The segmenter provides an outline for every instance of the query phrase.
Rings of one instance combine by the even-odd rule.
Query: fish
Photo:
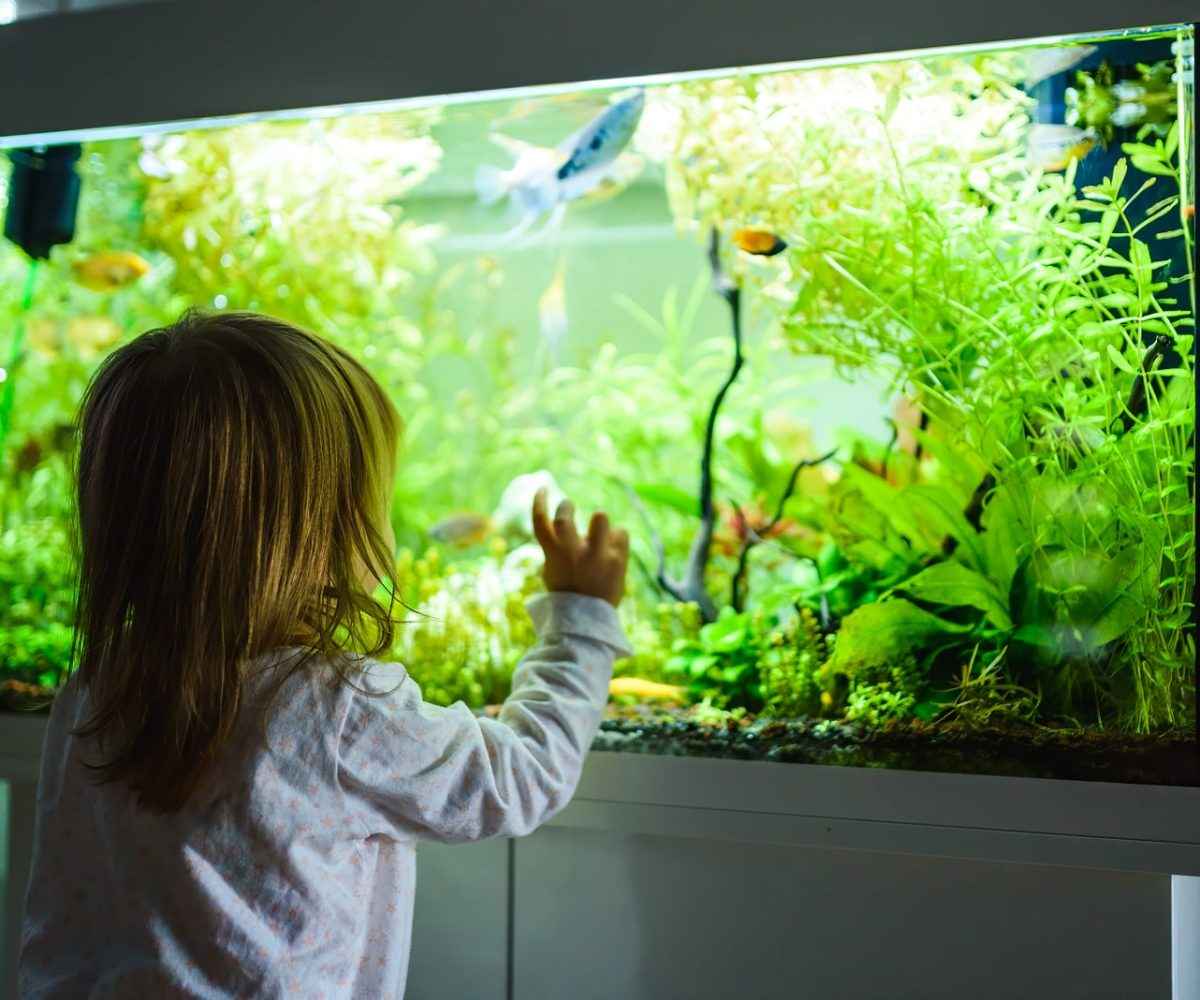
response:
[[[548,229],[560,224],[567,205],[593,191],[612,175],[617,160],[634,135],[645,104],[645,90],[639,90],[611,105],[553,150],[506,141],[510,148],[520,149],[514,164],[507,171],[491,165],[481,165],[476,172],[476,190],[481,204],[492,205],[507,197],[518,213],[519,221],[508,235],[510,239],[521,235],[542,217],[549,215]]]
[[[787,249],[788,244],[773,232],[762,228],[746,227],[735,231],[732,236],[732,241],[737,248],[748,254],[770,257],[778,254]]]
[[[637,154],[625,150],[617,156],[611,167],[594,187],[574,200],[581,205],[594,205],[611,199],[631,185],[641,174],[645,167],[645,158]],[[559,149],[540,146],[522,141],[500,133],[493,133],[490,138],[497,145],[513,156],[515,164],[512,170],[503,173],[518,173],[524,176],[535,176],[539,171],[556,170],[563,161],[563,153]],[[494,196],[493,191],[489,189],[484,193],[480,193],[481,200],[486,204],[494,203],[505,195]]]
[[[461,548],[465,548],[481,543],[492,533],[493,528],[492,519],[486,515],[475,513],[459,513],[447,517],[434,524],[428,531],[429,536],[439,542]]]
[[[40,464],[44,456],[44,450],[40,441],[31,435],[17,451],[14,462],[17,472],[30,472]]]
[[[1097,145],[1098,137],[1094,131],[1081,129],[1073,125],[1037,123],[1031,127],[1029,135],[1029,154],[1035,165],[1045,172],[1064,171],[1071,162],[1083,159]]]
[[[635,677],[612,678],[609,687],[609,697],[632,697],[642,700],[662,700],[683,704],[686,700],[686,690],[679,686],[659,683]]]
[[[565,291],[565,260],[561,256],[552,278],[538,301],[539,328],[552,365],[557,366],[560,362],[562,345],[568,329],[568,321]]]
[[[1189,220],[1195,218],[1195,204],[1188,204],[1184,206],[1183,213],[1184,218]]]
[[[75,262],[73,266],[76,281],[84,287],[94,291],[105,292],[114,291],[133,283],[149,272],[150,268],[149,262],[139,255],[128,251],[104,251]]]
[[[45,318],[36,318],[29,321],[26,328],[26,337],[29,348],[44,359],[51,360],[59,355],[61,346],[60,327],[59,323],[54,320]]]
[[[1059,47],[1036,50],[1028,55],[1026,63],[1026,74],[1024,82],[1026,90],[1031,89],[1043,81],[1073,68],[1098,51],[1097,47],[1092,44],[1082,46]]]
[[[123,332],[121,326],[109,317],[104,316],[75,317],[66,324],[65,337],[82,356],[89,357],[103,352],[120,340]]]

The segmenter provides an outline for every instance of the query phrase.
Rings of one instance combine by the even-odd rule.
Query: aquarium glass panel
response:
[[[354,352],[389,392],[406,424],[393,492],[396,587],[411,609],[393,648],[431,701],[487,711],[506,696],[513,667],[534,638],[522,604],[540,586],[527,509],[539,485],[628,526],[633,555],[623,616],[635,653],[618,664],[597,750],[1149,783],[1197,784],[1195,643],[1193,27],[1179,25],[1101,36],[471,97],[234,123],[160,126],[83,144],[9,150],[0,192],[8,216],[0,263],[0,687],[11,710],[40,706],[69,673],[72,641],[71,466],[80,393],[106,352],[192,307],[265,311],[316,331]]]

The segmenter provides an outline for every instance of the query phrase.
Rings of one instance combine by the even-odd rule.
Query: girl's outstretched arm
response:
[[[540,641],[514,671],[512,692],[496,720],[475,717],[462,703],[447,709],[424,703],[418,687],[399,666],[374,664],[364,680],[386,695],[352,693],[339,734],[337,779],[366,835],[463,841],[528,833],[567,804],[577,785],[584,757],[598,727],[607,695],[613,659],[630,653],[615,612],[623,594],[630,539],[624,531],[612,529],[605,514],[596,512],[583,539],[576,533],[573,504],[564,500],[551,521],[544,491],[539,491],[532,508],[533,529],[545,555],[544,579],[550,592],[532,600],[528,606]]]
[[[535,597],[528,606],[540,639],[514,672],[512,692],[496,719],[478,718],[462,703],[446,708],[424,703],[418,686],[397,664],[373,664],[363,679],[368,690],[389,692],[371,695],[354,692],[349,701],[339,740],[338,779],[351,811],[357,815],[365,835],[464,842],[500,835],[526,835],[565,806],[575,790],[587,750],[598,727],[606,699],[613,659],[629,653],[614,607],[600,598],[556,591]]]

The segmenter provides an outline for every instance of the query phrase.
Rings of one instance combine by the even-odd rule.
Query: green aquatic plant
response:
[[[1134,74],[1118,79],[1118,73],[1110,63],[1104,62],[1093,71],[1076,72],[1074,86],[1067,88],[1065,95],[1066,123],[1095,130],[1105,142],[1112,142],[1116,129],[1137,127],[1146,134],[1165,135],[1178,114],[1175,74],[1176,60],[1163,60],[1153,63],[1139,63],[1134,68]]]
[[[939,683],[951,688],[954,661],[991,650],[1007,683],[1032,692],[1046,718],[1141,731],[1187,724],[1192,712],[1194,547],[1190,433],[1194,425],[1192,225],[1183,169],[1190,161],[1190,121],[1165,128],[1157,140],[1129,144],[1109,179],[1077,190],[1072,167],[1061,175],[1043,173],[1023,155],[1028,100],[1012,87],[1012,69],[1001,59],[977,61],[944,74],[930,64],[847,71],[856,110],[846,114],[794,100],[808,87],[828,83],[835,71],[679,85],[662,99],[677,126],[666,162],[676,216],[684,226],[766,225],[788,241],[788,251],[770,261],[742,260],[745,279],[761,288],[759,299],[800,353],[829,359],[844,370],[882,374],[919,413],[920,423],[903,429],[912,442],[883,450],[881,469],[858,457],[845,464],[820,519],[842,557],[871,583],[838,614],[829,612],[829,579],[806,582],[808,601],[820,594],[837,639],[822,677],[861,678],[903,656],[927,657]],[[955,147],[956,118],[991,143]],[[1181,223],[1148,242],[1152,226],[1173,216]],[[721,141],[733,131],[753,137],[742,144]]]
[[[861,722],[875,729],[891,721],[906,719],[912,716],[916,707],[916,697],[909,692],[893,689],[890,682],[884,681],[877,684],[861,684],[853,687],[848,696],[844,714],[847,721]]]
[[[13,508],[21,513],[0,531],[0,676],[54,688],[65,678],[71,665],[75,587],[73,554],[70,536],[69,479],[65,462],[60,455],[21,475],[19,480],[6,484],[6,493],[12,494]]]
[[[446,705],[459,701],[478,708],[503,701],[509,690],[512,672],[521,655],[534,643],[533,627],[524,609],[525,600],[538,589],[537,565],[530,562],[530,553],[517,550],[504,560],[486,557],[472,564],[446,565],[435,549],[418,556],[404,549],[396,560],[395,579],[397,594],[411,610],[397,628],[391,656],[403,663],[430,702]]]
[[[696,605],[676,602],[661,602],[648,609],[643,607],[643,602],[635,600],[622,604],[621,617],[634,654],[616,663],[613,675],[620,677],[636,677],[658,682],[676,679],[670,676],[668,665],[677,647],[695,642],[702,624],[700,612]]]
[[[146,184],[142,224],[147,240],[174,259],[188,264],[174,276],[177,289],[198,305],[266,312],[335,338],[353,348],[377,347],[403,346],[411,331],[395,307],[416,273],[432,266],[430,244],[437,231],[404,220],[402,200],[434,171],[442,150],[429,134],[438,112],[417,110],[397,114],[249,124],[233,129],[209,130],[146,138],[138,163]]]
[[[817,715],[822,711],[822,689],[818,679],[818,671],[826,655],[826,644],[817,619],[809,609],[801,608],[788,624],[770,634],[760,661],[759,672],[764,714],[781,718],[793,718]]]
[[[762,615],[738,613],[726,605],[715,620],[704,625],[694,640],[679,640],[664,670],[668,679],[686,686],[694,701],[707,700],[721,708],[744,708],[755,711],[763,705],[759,673],[765,646],[767,625]]]
[[[137,169],[138,144],[133,140],[86,145],[78,167],[82,185],[75,241],[53,249],[48,261],[38,261],[35,271],[26,255],[6,240],[0,243],[0,367],[7,368],[3,388],[11,411],[6,420],[6,452],[0,460],[11,471],[17,450],[53,435],[56,427],[72,423],[77,403],[89,376],[104,353],[134,334],[175,319],[188,302],[172,287],[173,263],[150,245],[142,228],[142,207],[146,194],[145,179]],[[149,273],[108,290],[91,289],[77,279],[76,267],[114,250],[135,253],[148,260]],[[0,175],[0,212],[5,208],[7,178]]]

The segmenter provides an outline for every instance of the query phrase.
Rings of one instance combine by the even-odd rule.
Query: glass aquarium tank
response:
[[[538,486],[608,512],[633,535],[628,597],[620,610],[636,653],[618,664],[597,750],[1164,784],[1200,785],[1196,738],[1193,26],[1176,25],[1082,37],[411,102],[227,122],[156,126],[78,145],[11,149],[0,193],[8,218],[0,263],[0,685],[10,710],[42,708],[71,669],[73,587],[71,470],[77,401],[104,353],[191,307],[264,311],[309,328],[354,352],[390,392],[406,424],[394,492],[395,588],[414,610],[393,649],[432,701],[488,711],[505,697],[512,668],[534,638],[522,604],[540,585],[526,509]]]

